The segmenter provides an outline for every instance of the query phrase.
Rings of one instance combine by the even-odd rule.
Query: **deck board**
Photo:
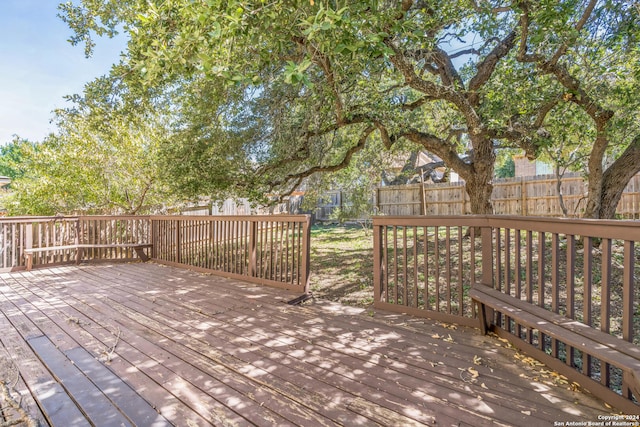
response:
[[[290,292],[154,264],[127,264],[60,267],[0,274],[0,320],[28,356],[16,361],[37,402],[43,397],[37,393],[38,377],[60,385],[64,393],[74,394],[61,386],[79,374],[101,390],[113,412],[122,413],[134,425],[417,425],[460,426],[519,425],[553,425],[553,421],[594,421],[609,409],[588,395],[545,383],[545,372],[514,360],[515,351],[493,338],[481,336],[477,330],[377,311],[356,309],[322,301],[311,301],[299,307],[284,303],[297,295]],[[60,354],[77,363],[72,371],[59,370],[45,360],[38,359],[25,342],[50,342]],[[134,414],[130,402],[137,397],[148,409]],[[96,416],[85,410],[85,418],[94,423]],[[52,425],[66,425],[50,418]]]
[[[58,348],[52,342],[45,335],[29,339],[28,343],[43,363],[52,373],[75,403],[69,407],[77,406],[83,412],[78,415],[83,418],[83,413],[90,419],[100,419],[101,425],[107,427],[123,427],[132,425],[129,421],[96,385]]]

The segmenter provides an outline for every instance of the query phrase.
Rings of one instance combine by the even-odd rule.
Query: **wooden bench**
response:
[[[84,249],[90,249],[94,248],[98,249],[107,248],[118,248],[133,249],[141,260],[148,262],[149,258],[144,251],[145,248],[149,248],[153,246],[152,244],[124,243],[114,244],[78,244],[55,246],[32,248],[28,248],[23,251],[26,261],[26,266],[27,270],[31,270],[33,266],[33,256],[35,253],[59,250],[69,250],[76,249],[81,252]],[[78,254],[77,261],[75,262],[79,262],[81,258],[81,254]]]
[[[625,382],[636,397],[640,399],[640,347],[584,324],[530,303],[511,296],[483,284],[474,284],[470,290],[470,296],[479,308],[478,313],[482,333],[486,334],[492,326],[492,316],[488,308],[494,309],[521,325],[532,329],[536,329],[541,333],[597,358],[603,363],[607,363],[622,370]]]

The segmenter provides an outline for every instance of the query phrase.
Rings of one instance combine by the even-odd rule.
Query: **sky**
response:
[[[63,0],[0,0],[0,145],[13,141],[14,135],[34,141],[40,141],[51,132],[55,131],[55,127],[51,122],[54,109],[70,106],[62,97],[82,92],[84,85],[95,78],[108,73],[112,64],[118,62],[120,53],[125,47],[124,38],[112,40],[105,38],[99,38],[92,58],[85,58],[83,45],[73,46],[67,41],[73,32],[57,15],[57,6]]]

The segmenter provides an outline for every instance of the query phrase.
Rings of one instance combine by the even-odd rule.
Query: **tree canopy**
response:
[[[635,2],[607,0],[518,1],[482,0],[324,1],[156,0],[87,0],[63,5],[61,14],[75,32],[72,42],[83,43],[90,54],[94,36],[124,31],[130,39],[123,61],[112,70],[111,80],[123,82],[129,90],[117,98],[130,110],[162,106],[172,119],[172,128],[157,149],[169,184],[186,196],[288,194],[313,174],[335,172],[348,167],[356,154],[376,144],[388,149],[405,140],[436,154],[465,180],[474,213],[489,213],[497,147],[520,147],[534,158],[561,136],[581,144],[589,140],[589,216],[611,216],[602,206],[610,206],[621,183],[640,169],[639,119],[638,8]],[[110,102],[108,84],[86,94]]]
[[[95,120],[97,113],[92,114],[82,111],[61,111],[57,112],[58,132],[49,136],[40,144],[22,144],[20,163],[23,172],[12,181],[13,192],[4,201],[10,214],[31,215],[52,215],[60,213],[115,213],[134,214],[157,209],[170,200],[161,182],[161,171],[158,166],[157,153],[164,127],[161,121],[155,117],[146,117],[142,120],[136,120],[129,114],[124,117],[116,112],[101,111],[101,121]]]

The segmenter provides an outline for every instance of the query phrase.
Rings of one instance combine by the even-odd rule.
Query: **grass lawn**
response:
[[[366,230],[358,225],[314,225],[311,230],[311,266],[310,289],[316,297],[355,306],[366,307],[373,303],[373,237],[370,229]]]

